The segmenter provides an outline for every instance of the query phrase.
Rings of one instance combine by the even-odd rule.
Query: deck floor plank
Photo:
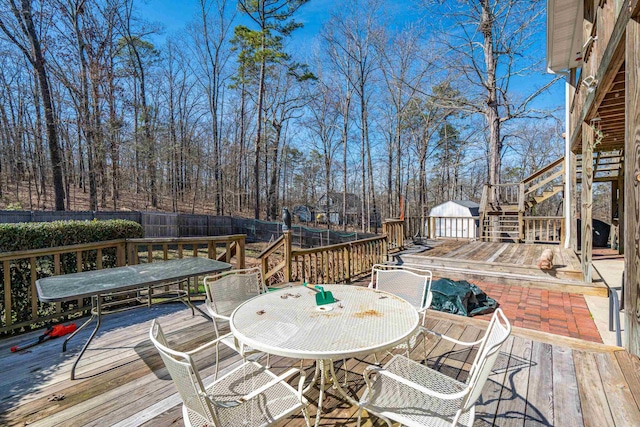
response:
[[[29,407],[31,412],[35,410],[34,418],[29,419],[33,423],[53,410],[59,411],[75,405],[76,399],[82,399],[87,392],[106,392],[123,384],[133,383],[154,370],[162,367],[162,362],[147,338],[149,323],[145,320],[146,328],[145,332],[139,331],[139,324],[122,334],[115,333],[107,334],[110,338],[119,337],[122,344],[115,346],[110,339],[106,344],[98,338],[90,345],[97,354],[102,353],[97,362],[90,362],[86,367],[85,362],[92,360],[92,355],[88,354],[80,363],[79,378],[86,377],[89,381],[73,381],[69,379],[70,366],[75,358],[74,352],[67,355],[67,360],[62,364],[63,368],[56,370],[56,375],[38,386],[38,390],[31,395],[32,403]],[[180,323],[187,326],[183,334],[184,343],[176,348],[184,348],[195,347],[209,339],[206,332],[210,327],[203,318],[198,318],[203,328],[194,328],[193,319],[188,311],[185,310],[169,317],[169,319],[181,319]],[[64,395],[65,399],[52,406],[49,398],[53,395]],[[94,376],[100,378],[98,386],[92,383]],[[135,345],[127,345],[128,340],[134,340],[139,343]],[[20,416],[20,407],[13,416]],[[30,381],[23,381],[25,388]],[[173,338],[169,335],[170,343]],[[137,349],[132,353],[131,348]],[[79,341],[84,341],[80,336]]]
[[[640,372],[640,359],[625,351],[616,351],[615,354],[617,363],[620,367],[620,369],[625,377],[625,381],[631,392],[635,400],[637,406],[640,411],[640,376],[636,375]]]
[[[519,249],[518,245],[512,244],[508,244],[508,249],[503,252],[496,260],[496,262],[503,263],[509,263],[513,264]]]
[[[524,425],[528,427],[531,426],[552,426],[554,418],[552,377],[553,373],[552,356],[552,345],[547,343],[533,342],[531,356],[532,365],[529,372],[528,390],[526,392],[527,402],[525,410],[525,416]]]
[[[583,419],[585,427],[607,426],[613,426],[614,424],[606,395],[604,391],[605,387],[601,378],[595,358],[595,354],[579,350],[574,352],[574,362],[576,369],[576,377],[589,379],[589,381],[579,381],[578,385],[580,400],[585,403],[582,407],[583,413]]]
[[[518,387],[526,392],[528,385],[531,360],[532,340],[520,337],[513,337],[513,342],[507,368],[507,377],[504,384],[496,412],[496,420],[495,425],[503,427],[522,427],[524,424],[524,417],[526,405],[526,395],[519,394]]]
[[[560,426],[564,425],[578,427],[584,426],[580,401],[575,399],[574,396],[578,395],[578,387],[572,351],[566,348],[554,346],[552,351],[553,365],[553,382],[554,404],[554,425]]]
[[[474,250],[482,245],[482,243],[478,241],[474,241],[460,247],[441,256],[447,258],[465,258],[468,254],[473,252]]]
[[[607,353],[594,355],[608,402],[615,402],[613,406],[610,404],[610,410],[616,426],[640,426],[640,414],[633,412],[619,411],[618,407],[629,407],[636,404],[629,388],[626,386],[624,376],[619,366],[614,362],[615,356]]]
[[[33,348],[31,353],[7,355],[9,346],[21,340],[12,339],[0,341],[0,353],[12,374],[0,376],[0,425],[68,426],[75,425],[124,427],[142,425],[167,427],[183,425],[180,398],[157,353],[148,340],[149,320],[158,316],[171,344],[183,349],[192,348],[211,339],[213,335],[210,323],[176,304],[110,316],[105,319],[105,333],[96,338],[78,369],[85,378],[71,381],[68,375],[74,352],[59,357],[61,340],[50,341]],[[478,405],[478,425],[511,426],[536,425],[638,425],[640,418],[640,360],[626,352],[608,347],[514,328],[514,333],[504,347]],[[418,341],[410,356],[463,381],[475,354],[428,333],[424,341]],[[426,327],[434,332],[469,341],[477,339],[487,326],[486,321],[429,312]],[[321,425],[356,425],[357,409],[338,398],[329,386]],[[358,397],[364,392],[363,370],[374,361],[369,357],[336,362],[338,376],[342,379],[347,369],[349,394]],[[206,383],[213,379],[213,349],[210,354],[202,354],[196,360]],[[298,365],[299,361],[273,356],[272,370],[279,372]],[[221,370],[240,362],[240,357],[230,349],[223,349]],[[308,394],[311,417],[315,416],[318,391],[316,386]],[[383,426],[382,419],[363,415],[363,426]],[[285,422],[288,427],[304,426],[304,420],[300,413]],[[312,361],[304,361],[309,379],[313,372]],[[382,352],[378,358],[384,364],[391,356]],[[64,396],[61,401],[49,401],[52,395]]]
[[[480,401],[476,404],[476,419],[482,419],[486,425],[497,425],[502,426],[501,420],[497,422],[498,411],[497,411],[503,391],[505,387],[505,381],[508,370],[507,370],[509,358],[513,347],[514,337],[510,336],[502,346],[491,374],[490,374],[484,387]]]

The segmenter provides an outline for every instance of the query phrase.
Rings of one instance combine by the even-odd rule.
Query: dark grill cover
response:
[[[430,309],[465,316],[471,316],[489,313],[493,312],[498,306],[497,301],[489,297],[477,286],[466,281],[455,281],[445,278],[436,280],[432,284],[432,291],[433,297]]]

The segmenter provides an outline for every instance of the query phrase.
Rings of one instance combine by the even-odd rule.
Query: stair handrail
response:
[[[279,272],[285,269],[286,265],[285,260],[282,261],[275,266],[269,271],[269,265],[268,258],[272,255],[278,250],[282,248],[283,253],[285,250],[285,237],[284,233],[280,237],[273,242],[259,254],[257,258],[261,261],[261,265],[263,280],[267,281],[270,277]]]
[[[557,178],[563,176],[564,172],[564,168],[562,168],[562,169],[556,172],[545,179],[541,181],[536,184],[531,186],[526,189],[525,194],[526,195],[533,193],[540,188],[556,179]]]
[[[564,168],[564,156],[559,158],[539,169],[527,177],[522,180],[523,183],[527,184],[562,163]]]

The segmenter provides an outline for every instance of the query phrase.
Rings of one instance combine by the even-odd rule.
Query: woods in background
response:
[[[421,215],[434,205],[450,199],[479,199],[484,182],[516,181],[563,154],[561,128],[551,105],[543,109],[534,100],[555,82],[543,69],[544,2],[507,0],[424,2],[424,6],[394,16],[393,1],[363,0],[326,4],[333,8],[318,35],[306,45],[299,41],[305,9],[319,0],[194,0],[197,12],[181,33],[161,37],[160,24],[145,21],[132,0],[0,0],[0,206],[25,209],[98,210],[134,209],[244,215],[277,221],[283,206],[305,205],[331,211],[329,194],[342,193],[340,219],[347,218],[365,231],[382,218],[398,216],[402,197],[406,216]]]

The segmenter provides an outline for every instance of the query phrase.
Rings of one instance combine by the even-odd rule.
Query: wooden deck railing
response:
[[[38,327],[52,320],[61,321],[76,313],[88,311],[90,307],[90,298],[54,303],[41,303],[38,299],[35,283],[37,279],[49,276],[121,266],[189,256],[204,256],[234,263],[236,268],[243,268],[245,264],[245,235],[184,238],[121,239],[102,242],[24,251],[0,253],[1,276],[3,280],[0,313],[0,334],[33,325]]]
[[[262,274],[265,282],[271,284],[283,282],[285,277],[289,277],[289,275],[284,273],[286,265],[284,258],[285,244],[290,248],[293,235],[291,231],[285,231],[278,239],[273,242],[258,255],[258,257],[261,261]],[[281,277],[274,277],[279,273],[286,274]],[[285,238],[289,240],[285,243]]]
[[[290,281],[305,281],[311,283],[349,283],[355,278],[371,272],[372,265],[385,262],[388,251],[386,236],[382,236],[341,244],[309,249],[291,251],[291,274]]]
[[[398,219],[388,219],[383,222],[382,227],[383,234],[387,236],[388,246],[388,251],[396,251],[404,249],[404,239],[405,233],[404,229],[405,227],[404,220]]]
[[[374,237],[351,242],[308,249],[298,249],[292,248],[292,236],[290,231],[285,231],[279,240],[273,243],[259,255],[264,279],[270,285],[286,282],[333,283],[348,283],[354,278],[370,272],[373,264],[386,261],[388,250],[388,243],[387,236]]]
[[[538,217],[524,217],[524,237],[525,243],[564,243],[565,236],[564,223],[564,217],[542,216]]]

